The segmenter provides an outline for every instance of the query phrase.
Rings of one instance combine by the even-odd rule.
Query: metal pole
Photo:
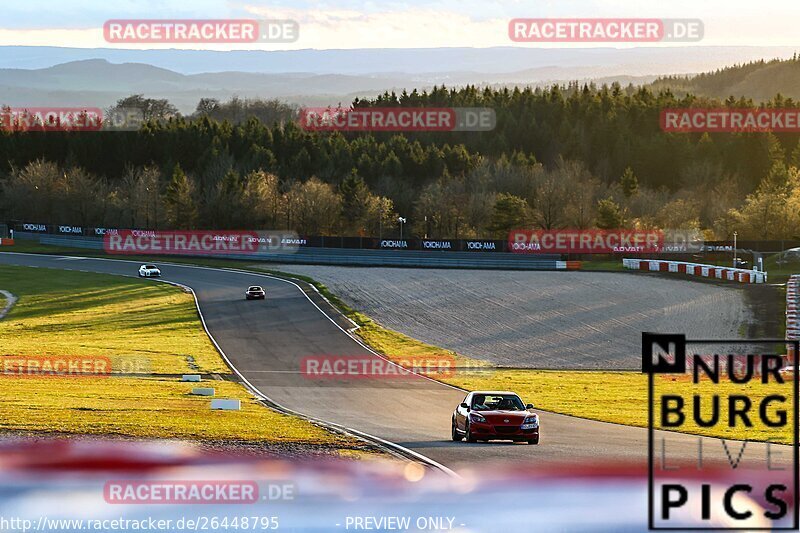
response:
[[[734,236],[733,259],[733,267],[736,268],[737,264],[737,233],[735,230],[733,234]]]

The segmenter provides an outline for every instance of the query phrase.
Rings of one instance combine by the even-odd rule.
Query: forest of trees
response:
[[[276,101],[203,99],[192,116],[182,117],[164,100],[150,101],[138,94],[119,103],[145,107],[151,120],[136,132],[0,132],[0,219],[106,227],[291,229],[306,235],[377,235],[379,226],[389,235],[398,215],[406,217],[413,233],[434,238],[505,237],[509,229],[521,227],[556,228],[625,227],[700,228],[711,238],[726,239],[736,230],[743,239],[797,238],[800,234],[800,133],[664,133],[658,123],[662,108],[693,106],[754,106],[744,98],[721,101],[635,87],[574,85],[543,89],[437,88],[424,92],[387,93],[370,100],[355,100],[354,106],[493,107],[498,127],[492,132],[438,132],[370,133],[312,132],[301,129],[293,120],[298,110]],[[766,106],[799,107],[793,100],[776,95]]]
[[[754,61],[730,66],[692,76],[663,76],[648,86],[655,90],[668,89],[679,95],[690,94],[711,97],[724,98],[729,94],[746,95],[757,102],[767,101],[775,95],[779,94],[796,99],[800,98],[800,58],[796,52],[792,58],[784,60],[779,59]]]

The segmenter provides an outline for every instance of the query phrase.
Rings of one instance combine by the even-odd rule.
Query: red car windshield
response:
[[[525,410],[525,406],[519,397],[515,395],[474,395],[472,402],[471,409],[478,411],[500,410],[507,411],[521,411]]]

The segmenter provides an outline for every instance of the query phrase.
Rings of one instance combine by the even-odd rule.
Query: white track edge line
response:
[[[402,446],[358,430],[345,426],[309,416],[286,407],[271,399],[246,379],[239,371],[227,356],[208,329],[195,292],[192,287],[179,283],[156,278],[156,281],[184,288],[192,294],[201,322],[206,333],[229,366],[253,393],[284,411],[312,422],[342,430],[354,435],[372,440],[416,458],[422,462],[436,468],[453,477],[460,478],[453,470],[423,455]]]
[[[191,287],[159,278],[154,280],[188,289],[192,295],[205,332],[228,365],[253,393],[283,410],[301,418],[345,431],[355,436],[365,437],[381,443],[402,453],[416,458],[422,462],[434,467],[452,477],[461,478],[458,474],[451,469],[428,457],[403,446],[339,424],[312,417],[285,407],[270,398],[249,382],[233,364],[219,345],[208,329],[195,292]],[[371,349],[338,324],[313,301],[298,284],[290,280],[265,274],[230,268],[218,268],[171,263],[160,263],[176,267],[193,268],[216,271],[228,271],[264,277],[289,283],[297,288],[309,301],[312,305],[339,329],[364,348],[378,357],[404,370],[408,370]],[[123,262],[138,264],[141,262],[129,260],[85,257],[82,259],[93,260]],[[53,255],[16,252],[3,252],[9,254],[39,257],[58,257]],[[448,384],[443,383],[423,375],[417,374],[421,377],[442,385],[461,391],[463,390]],[[125,277],[136,277],[131,275]]]
[[[0,294],[4,296],[6,300],[6,304],[0,311],[0,320],[4,318],[11,310],[14,305],[18,299],[15,295],[8,291],[4,290],[0,290]]]

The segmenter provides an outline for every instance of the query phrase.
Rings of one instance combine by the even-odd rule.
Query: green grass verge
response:
[[[14,246],[0,247],[0,254],[6,252],[28,253],[48,255],[61,255],[131,261],[138,263],[159,263],[159,259],[153,256],[119,255],[107,254],[103,251],[62,246],[43,245],[35,241],[23,240],[15,240]],[[238,260],[205,258],[181,256],[162,256],[161,261],[166,263],[185,264],[222,268],[236,268],[247,270],[250,265],[248,261]],[[136,268],[132,269],[132,274],[135,274]]]
[[[623,271],[628,270],[623,267],[621,256],[619,259],[611,260],[587,260],[581,262],[581,270],[590,271]]]
[[[216,380],[203,384],[216,389],[217,397],[242,400],[242,411],[210,411],[209,398],[188,395],[195,384],[179,382],[177,378],[114,376],[113,371],[130,369],[126,364],[115,367],[115,362],[130,362],[130,358],[146,361],[145,372],[172,373],[230,373],[202,328],[191,296],[175,287],[116,276],[24,267],[0,266],[0,286],[19,297],[17,304],[0,324],[3,362],[23,356],[70,356],[86,358],[107,357],[112,360],[112,375],[99,377],[21,377],[5,372],[0,373],[0,429],[97,435],[116,435],[143,438],[222,439],[280,444],[315,445],[348,454],[366,448],[361,441],[329,432],[301,419],[279,413],[260,405],[241,384]]]
[[[59,356],[72,355],[110,357],[113,371],[148,373],[231,373],[200,326],[193,297],[170,285],[108,275],[90,274],[72,271],[3,266],[0,270],[0,285],[19,297],[17,303],[0,325],[3,352],[21,355]]]
[[[768,281],[771,283],[786,283],[790,275],[800,273],[800,260],[790,259],[782,259],[779,254],[773,254],[765,258],[764,263],[764,268],[768,273]]]
[[[92,435],[111,435],[141,438],[164,438],[228,440],[343,446],[353,442],[299,419],[275,412],[261,405],[239,384],[226,381],[204,382],[202,386],[215,388],[217,397],[241,399],[241,411],[210,411],[210,398],[190,395],[191,390],[198,383],[184,383],[172,378],[137,378],[119,377],[97,378],[22,378],[2,377],[0,383],[0,429],[10,430],[64,432]]]
[[[648,403],[647,376],[639,372],[625,371],[557,371],[514,369],[489,369],[486,361],[478,361],[438,347],[424,343],[400,333],[388,329],[347,305],[324,285],[309,277],[255,267],[276,275],[289,276],[313,284],[322,294],[360,327],[356,332],[371,347],[388,358],[401,364],[441,359],[442,355],[453,357],[458,365],[469,365],[469,369],[463,372],[428,374],[430,377],[466,390],[511,390],[517,392],[526,402],[530,401],[543,410],[594,420],[647,428]],[[694,387],[687,377],[658,376],[655,383],[656,389],[689,398],[698,393],[705,402],[701,411],[706,420],[710,414],[711,396],[719,394],[735,393],[748,395],[756,407],[766,394],[782,394],[791,399],[790,383],[772,384],[768,387],[722,383],[723,391],[716,386]],[[789,427],[777,431],[765,425],[754,415],[752,428],[742,426],[705,429],[689,419],[681,431],[694,434],[741,440],[772,440],[790,445],[793,437]],[[775,416],[776,407],[773,403],[768,411],[771,417]]]
[[[469,390],[499,389],[516,391],[525,401],[535,402],[537,408],[589,419],[647,428],[648,403],[647,376],[638,372],[500,370],[491,375],[459,375],[444,381]],[[690,376],[657,376],[654,383],[655,394],[675,394],[685,399],[689,407],[684,409],[687,415],[686,424],[681,427],[681,432],[738,440],[771,440],[790,445],[793,440],[791,424],[777,429],[766,426],[758,417],[758,407],[762,399],[769,394],[784,394],[788,399],[792,397],[791,378],[782,384],[772,383],[767,386],[752,383],[739,385],[721,380],[720,385],[712,385],[706,380],[699,386],[692,384]],[[751,411],[752,428],[739,423],[734,427],[727,427],[727,394],[740,394],[748,396],[755,409]],[[693,395],[700,395],[702,416],[706,420],[710,418],[712,397],[718,394],[722,400],[720,411],[722,425],[711,428],[700,427],[692,418],[690,409]],[[791,399],[788,405],[768,404],[767,413],[773,420],[780,408],[791,412]],[[656,427],[660,427],[656,409]]]
[[[647,377],[638,372],[587,371],[551,371],[516,369],[494,369],[430,376],[443,382],[468,390],[491,389],[513,390],[543,410],[590,419],[634,426],[647,427]],[[324,285],[306,276],[286,273],[260,265],[247,264],[239,261],[183,258],[169,258],[169,262],[179,262],[218,267],[237,268],[305,281],[315,286],[319,292],[360,327],[356,332],[371,347],[388,358],[402,364],[409,361],[438,360],[444,355],[454,358],[459,363],[481,368],[487,363],[462,356],[454,352],[430,345],[384,327],[365,315],[351,308]],[[764,440],[771,437],[790,444],[792,435],[775,433],[754,420],[756,427],[747,429],[731,428],[709,431],[691,423],[686,429],[693,433],[735,439]],[[659,378],[660,386],[669,386],[671,392],[682,392],[690,396],[695,393],[686,380],[677,378]],[[766,392],[745,387],[744,392],[751,396],[755,405]],[[69,249],[54,250],[45,247],[50,252],[86,255],[81,250]],[[614,270],[612,263],[596,262],[595,266],[607,266],[609,270]],[[717,391],[713,387],[700,391],[703,396]],[[771,391],[783,391],[786,385],[773,385]],[[732,391],[741,387],[731,384],[723,384]],[[106,257],[102,252],[95,255]],[[709,414],[704,407],[703,414]]]
[[[432,345],[426,344],[400,333],[387,329],[363,314],[353,310],[323,284],[304,276],[290,275],[295,278],[311,283],[347,316],[361,327],[355,332],[375,350],[400,364],[441,359],[443,354],[455,358],[457,365],[470,365],[467,371],[441,374],[431,373],[430,377],[466,390],[513,390],[525,400],[544,410],[583,418],[632,426],[647,427],[648,404],[647,377],[640,372],[624,371],[555,371],[516,369],[490,369],[485,361],[478,361]],[[791,399],[790,383],[772,384],[767,388],[751,384],[742,386],[723,382],[724,393],[716,386],[701,387],[699,392],[686,377],[675,378],[658,376],[655,389],[689,398],[698,393],[706,402],[701,412],[707,418],[710,413],[710,397],[716,394],[736,393],[749,395],[755,407],[766,394],[782,394]],[[704,429],[689,419],[683,431],[695,434],[742,440],[774,440],[790,445],[793,437],[789,427],[783,428],[778,433],[753,416],[753,428],[742,427]],[[773,404],[769,412],[772,417],[776,408]],[[273,271],[269,271],[275,274],[288,275]]]

